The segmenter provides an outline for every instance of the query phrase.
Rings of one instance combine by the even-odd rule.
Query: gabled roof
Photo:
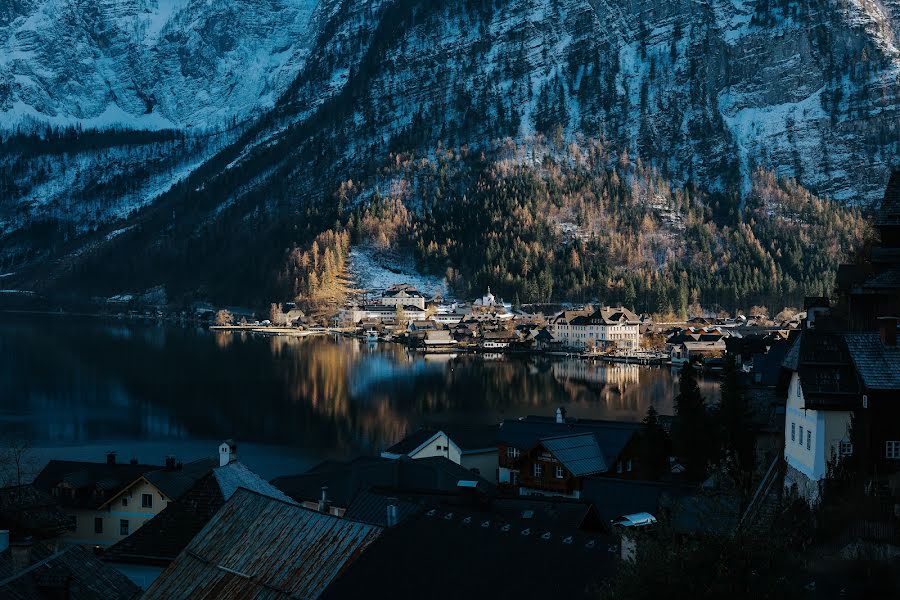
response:
[[[52,489],[63,483],[74,491],[70,494],[59,494],[58,499],[61,506],[72,508],[97,508],[141,476],[148,472],[160,469],[160,466],[124,463],[110,464],[106,462],[98,463],[94,462],[51,460],[37,476],[32,484],[37,488],[52,495]]]
[[[492,449],[496,451],[496,436],[499,426],[492,425],[439,424],[435,424],[430,426],[421,428],[411,433],[385,451],[390,454],[405,455],[411,454],[429,442],[441,432],[445,433],[448,437],[460,450],[464,454]]]
[[[64,597],[70,600],[131,600],[140,596],[141,590],[118,570],[101,562],[90,552],[78,546],[69,546],[59,551],[54,551],[42,544],[34,544],[31,549],[31,564],[23,569],[16,569],[9,550],[0,554],[0,597],[18,600],[44,600],[49,597]]]
[[[844,336],[855,368],[866,388],[870,390],[891,390],[900,392],[900,346],[886,346],[883,342],[879,333],[851,333]]]
[[[529,416],[521,419],[504,421],[497,434],[498,443],[526,450],[533,448],[545,439],[582,433],[590,433],[595,437],[607,466],[613,464],[628,442],[640,431],[642,424],[638,422],[609,421],[580,419],[567,419],[565,423],[557,423],[554,417]]]
[[[271,483],[297,501],[319,501],[322,487],[327,486],[328,499],[336,506],[347,507],[359,493],[370,488],[408,493],[457,493],[459,481],[475,481],[478,489],[487,493],[494,490],[494,486],[477,475],[444,457],[386,459],[373,457],[362,457],[348,462],[327,461],[304,474],[275,478]]]
[[[177,501],[169,504],[165,509],[130,535],[104,551],[103,561],[159,565],[170,564],[212,517],[239,488],[249,489],[257,493],[283,501],[292,502],[286,495],[238,462],[233,462],[221,467],[217,467],[201,479]]]
[[[221,600],[255,598],[316,599],[342,571],[380,535],[382,530],[377,527],[308,510],[294,504],[280,501],[241,488],[231,498],[151,587],[144,596],[144,600],[179,598]]]
[[[605,472],[609,470],[609,466],[596,438],[594,433],[576,434],[542,439],[540,444],[549,452],[574,476],[578,477]]]

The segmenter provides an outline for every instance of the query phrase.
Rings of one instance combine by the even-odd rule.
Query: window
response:
[[[125,536],[129,535],[129,521],[125,519],[121,519],[123,520],[120,520],[120,535]]]
[[[617,473],[622,473],[623,471],[623,465],[621,461],[620,461],[618,462],[617,463]]]
[[[508,447],[507,450],[507,456],[514,459],[519,458],[520,454],[520,450],[517,448],[512,447]]]
[[[629,472],[633,471],[632,470],[632,459],[628,459],[626,469]]]
[[[121,505],[124,507],[128,506],[128,498],[124,496],[123,496],[121,500]]]
[[[153,498],[152,494],[147,493],[143,493],[141,497],[141,504],[142,508],[153,508]]]
[[[801,398],[801,390],[799,376],[796,381],[795,393],[797,398]]]
[[[103,517],[95,517],[94,522],[94,533],[99,534],[103,533]]]
[[[796,424],[792,422],[791,427],[791,441],[795,441],[796,437]]]
[[[798,442],[801,446],[802,445],[804,436],[804,430],[803,426],[799,426],[799,438]]]
[[[562,467],[560,466],[556,466],[555,469],[555,478],[558,479],[563,479],[564,477],[564,471]]]
[[[891,459],[900,459],[900,441],[886,441],[886,458]]]
[[[853,446],[851,442],[847,441],[840,441],[840,456],[849,456],[853,454]]]
[[[811,431],[807,430],[806,447],[807,450],[811,450]]]
[[[518,482],[518,471],[510,471],[509,476],[509,481],[511,485],[516,485]]]
[[[543,473],[543,465],[537,463],[533,465],[533,476],[537,478],[541,478]]]

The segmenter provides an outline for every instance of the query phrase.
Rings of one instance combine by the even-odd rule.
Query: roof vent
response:
[[[573,542],[573,538],[571,535],[563,538],[563,543],[568,544],[572,544]]]
[[[542,534],[541,539],[546,540],[550,540],[551,538],[552,537],[550,532],[545,532],[547,533]]]
[[[522,530],[521,535],[526,536],[530,535],[531,531],[530,528],[525,528],[527,529]]]
[[[524,510],[522,513],[522,519],[532,519],[534,516],[534,511],[532,510]]]
[[[487,520],[483,522],[482,521],[481,526],[482,528],[486,528],[490,527],[490,520]]]
[[[509,524],[505,524],[501,527],[501,531],[506,532],[510,531],[511,528]]]
[[[444,517],[445,520],[452,520],[454,515],[454,513],[452,512],[448,512]]]

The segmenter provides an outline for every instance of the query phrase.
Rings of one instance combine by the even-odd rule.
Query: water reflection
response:
[[[0,328],[0,431],[25,432],[40,444],[87,445],[101,441],[141,442],[202,440],[228,438],[344,455],[382,449],[425,420],[484,423],[530,414],[551,414],[556,405],[566,405],[571,416],[639,420],[652,403],[661,413],[670,413],[678,382],[668,369],[594,363],[572,359],[559,360],[540,357],[486,359],[472,355],[422,357],[394,344],[371,345],[348,339],[325,337],[298,338],[219,333],[149,324],[108,323],[59,317],[35,318],[1,317]],[[718,397],[717,383],[702,382],[702,390],[711,398]]]

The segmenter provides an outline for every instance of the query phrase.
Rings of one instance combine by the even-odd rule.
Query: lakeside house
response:
[[[414,459],[442,456],[493,483],[497,482],[498,455],[496,440],[497,426],[444,425],[439,428],[425,427],[411,433],[398,442],[381,453],[382,458],[397,459],[405,456]]]
[[[262,495],[283,501],[292,502],[285,494],[261,478],[237,460],[233,442],[224,442],[220,447],[219,464],[210,469],[200,478],[194,481],[177,502],[170,503],[154,518],[131,534],[107,549],[101,555],[102,560],[121,572],[142,589],[147,589],[206,525],[239,488],[250,490]]]
[[[582,350],[592,348],[614,350],[635,351],[640,348],[641,332],[641,319],[630,310],[621,306],[615,307],[606,306],[596,310],[587,309],[563,311],[550,320],[550,327],[553,338],[561,342],[563,346]]]
[[[501,424],[497,436],[499,458],[498,485],[503,489],[523,495],[545,495],[581,498],[585,479],[592,476],[616,476],[622,478],[639,478],[640,470],[637,441],[642,425],[639,423],[566,418],[565,409],[559,408],[555,417],[532,416],[506,420]]]
[[[157,514],[171,498],[161,490],[143,486],[141,478],[148,473],[161,470],[161,466],[116,462],[116,453],[109,453],[105,463],[78,461],[51,460],[37,476],[33,485],[59,502],[60,508],[75,520],[75,530],[63,537],[66,544],[76,544],[101,548],[109,546],[128,535]],[[139,496],[133,495],[137,485]]]
[[[406,310],[410,307],[424,311],[426,307],[426,301],[425,296],[418,291],[415,287],[409,284],[401,283],[392,286],[383,292],[378,302],[381,305],[391,307],[401,306]]]
[[[900,348],[897,343],[897,328],[900,311],[900,172],[894,172],[876,219],[881,241],[872,248],[868,263],[843,269],[838,282],[838,303],[832,307],[824,298],[807,301],[807,315],[801,334],[785,358],[779,392],[787,401],[784,439],[787,468],[784,484],[786,489],[813,504],[820,500],[829,464],[853,456],[857,472],[866,478],[868,486],[887,503],[900,494],[900,372]]]

